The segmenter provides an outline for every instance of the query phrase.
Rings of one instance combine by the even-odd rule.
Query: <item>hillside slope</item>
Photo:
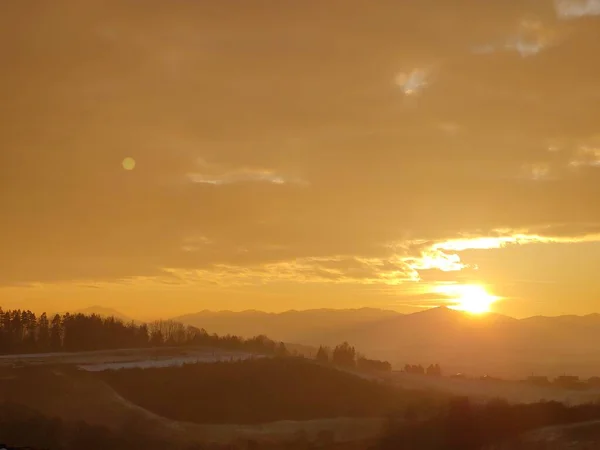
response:
[[[377,321],[356,324],[312,336],[315,342],[327,345],[335,345],[343,341],[349,341],[361,352],[375,358],[389,360],[397,369],[405,364],[423,364],[440,363],[447,373],[461,372],[473,375],[490,375],[509,378],[523,378],[532,374],[552,376],[571,374],[588,377],[600,374],[600,362],[596,344],[600,339],[600,315],[520,319],[494,314],[477,316],[441,307],[411,314],[385,318]]]
[[[3,370],[0,374],[0,402],[9,402],[25,406],[50,417],[57,417],[67,421],[80,421],[117,430],[125,428],[178,444],[214,442],[223,444],[251,439],[259,441],[282,442],[294,440],[299,436],[312,441],[317,440],[325,431],[335,443],[371,439],[379,434],[385,422],[383,418],[352,418],[336,417],[327,419],[300,421],[278,421],[256,425],[222,424],[197,424],[173,420],[160,416],[125,399],[96,375],[61,366],[53,368],[49,367]],[[197,408],[204,408],[203,404],[198,404]]]
[[[332,368],[293,358],[274,358],[207,364],[190,364],[181,368],[171,367],[104,372],[99,375],[125,398],[156,413],[173,419],[201,423],[243,423],[247,424],[266,423],[278,420],[305,420],[344,417],[383,417],[390,413],[403,409],[409,401],[422,399],[425,395],[417,391],[405,391]]]

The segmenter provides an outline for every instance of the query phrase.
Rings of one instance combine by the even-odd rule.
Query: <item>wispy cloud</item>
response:
[[[462,262],[459,255],[445,253],[441,247],[432,246],[432,247],[423,251],[417,258],[408,258],[405,260],[411,268],[416,271],[436,269],[446,272],[460,271],[466,267]]]
[[[274,172],[268,171],[257,171],[245,170],[236,172],[214,175],[195,173],[188,174],[188,178],[195,183],[202,183],[216,185],[230,184],[244,182],[265,182],[275,184],[284,184],[290,182],[296,181],[294,180],[287,179],[283,176]]]
[[[247,182],[261,182],[275,184],[308,184],[303,180],[274,170],[261,168],[227,168],[214,164],[210,164],[202,160],[198,160],[198,170],[187,174],[187,178],[194,183],[199,183],[217,185],[222,185]]]
[[[168,273],[180,279],[182,283],[208,282],[225,286],[256,285],[284,282],[309,283],[356,284],[365,285],[386,285],[391,286],[405,283],[418,281],[418,275],[411,267],[399,258],[367,258],[347,256],[334,256],[318,258],[299,258],[295,260],[278,262],[244,267],[225,264],[219,264],[203,270],[191,270],[174,268],[166,269]]]
[[[396,75],[395,80],[396,85],[400,87],[403,93],[408,96],[420,93],[429,83],[428,79],[429,75],[427,70],[419,68],[416,68],[408,72],[402,72]]]
[[[573,156],[569,162],[569,167],[575,168],[585,166],[600,167],[600,145],[596,146],[586,145],[582,145],[575,151]]]
[[[524,58],[534,56],[550,46],[556,43],[557,37],[556,33],[549,27],[545,25],[539,20],[521,20],[518,24],[515,31],[503,40],[472,47],[471,51],[476,54],[490,54],[500,52],[515,52]]]
[[[559,18],[566,19],[572,19],[587,16],[591,16],[600,15],[600,0],[554,0],[555,9]]]
[[[589,242],[600,241],[600,232],[596,231],[572,236],[558,235],[553,233],[554,227],[548,227],[545,229],[538,229],[537,232],[529,232],[526,230],[498,230],[493,233],[497,236],[487,236],[448,240],[433,244],[432,248],[438,250],[460,252],[467,250],[480,250],[497,249],[512,245],[540,244],[541,243],[566,243]]]
[[[540,162],[538,163],[527,163],[522,166],[522,177],[526,179],[530,179],[536,181],[540,181],[547,180],[552,178],[552,167],[550,163],[544,162]]]

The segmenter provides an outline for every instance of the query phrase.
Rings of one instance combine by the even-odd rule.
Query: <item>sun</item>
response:
[[[475,314],[483,314],[491,311],[491,306],[500,298],[487,292],[483,286],[477,285],[446,285],[440,286],[435,290],[440,293],[450,297],[454,303],[449,308]]]

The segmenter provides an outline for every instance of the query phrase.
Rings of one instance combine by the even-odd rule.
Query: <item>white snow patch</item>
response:
[[[83,364],[78,366],[80,369],[92,372],[109,370],[130,369],[139,368],[143,369],[152,368],[181,366],[185,364],[224,362],[240,361],[255,358],[264,358],[264,355],[245,354],[217,354],[197,355],[171,358],[155,359],[150,359],[134,361],[120,362],[111,362],[95,364]]]

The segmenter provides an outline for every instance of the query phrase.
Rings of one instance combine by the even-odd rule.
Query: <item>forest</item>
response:
[[[424,412],[417,407],[410,407],[396,424],[391,423],[385,435],[376,447],[377,450],[479,450],[492,444],[507,443],[509,448],[522,448],[517,446],[523,433],[544,427],[580,423],[596,420],[600,420],[600,403],[570,406],[557,402],[542,402],[530,404],[511,404],[499,399],[483,404],[472,403],[468,398],[453,398],[443,407],[431,414],[431,411]]]
[[[106,428],[91,425],[81,422],[71,423],[65,422],[58,418],[47,417],[38,412],[21,405],[3,402],[0,406],[0,442],[11,447],[30,447],[36,449],[66,450],[95,449],[128,450],[135,448],[144,448],[148,450],[155,450],[164,449],[165,442],[159,442],[129,430],[111,431]],[[184,450],[193,450],[192,446]]]
[[[0,307],[0,354],[10,354],[89,351],[113,349],[171,346],[207,346],[235,350],[241,350],[281,355],[288,353],[284,343],[273,341],[262,335],[247,339],[232,335],[220,336],[192,326],[185,326],[179,322],[168,320],[159,320],[147,324],[125,323],[113,317],[102,317],[98,315],[71,314],[67,313],[61,315],[57,314],[50,319],[45,312],[39,316],[28,310],[11,310],[3,311]]]
[[[172,442],[145,434],[134,427],[113,430],[80,422],[70,422],[48,417],[20,405],[5,403],[0,404],[0,434],[5,444],[11,447],[28,447],[38,450],[93,450],[97,449],[126,450],[142,448],[146,450],[161,450],[167,448],[174,450],[205,450],[238,449],[273,450],[281,448],[303,450],[321,449],[326,450],[359,449],[368,450],[478,450],[490,445],[501,443],[508,444],[508,448],[523,448],[518,446],[522,433],[548,426],[570,424],[600,419],[600,404],[572,406],[551,402],[511,405],[498,399],[482,405],[476,405],[463,398],[455,398],[439,406],[425,418],[411,415],[412,408],[405,409],[400,421],[390,421],[381,438],[373,442],[356,442],[346,445],[337,445],[330,442],[309,442],[301,437],[286,443],[262,442],[237,442],[226,446],[213,444],[187,444]]]
[[[340,417],[381,417],[392,411],[403,408],[409,401],[431,396],[432,401],[441,396],[415,391],[403,391],[381,383],[367,380],[331,367],[317,365],[301,358],[265,358],[261,359],[207,364],[189,364],[182,367],[174,367],[107,371],[100,374],[119,394],[134,403],[162,416],[176,420],[200,423],[236,423],[253,424],[281,420],[303,420]]]
[[[338,366],[352,369],[356,368],[362,371],[381,372],[392,372],[392,366],[388,361],[384,361],[369,359],[357,352],[356,349],[347,342],[338,345],[332,350],[328,347],[324,346],[320,346],[317,351],[315,356],[315,360],[320,363],[326,364],[330,363]]]

